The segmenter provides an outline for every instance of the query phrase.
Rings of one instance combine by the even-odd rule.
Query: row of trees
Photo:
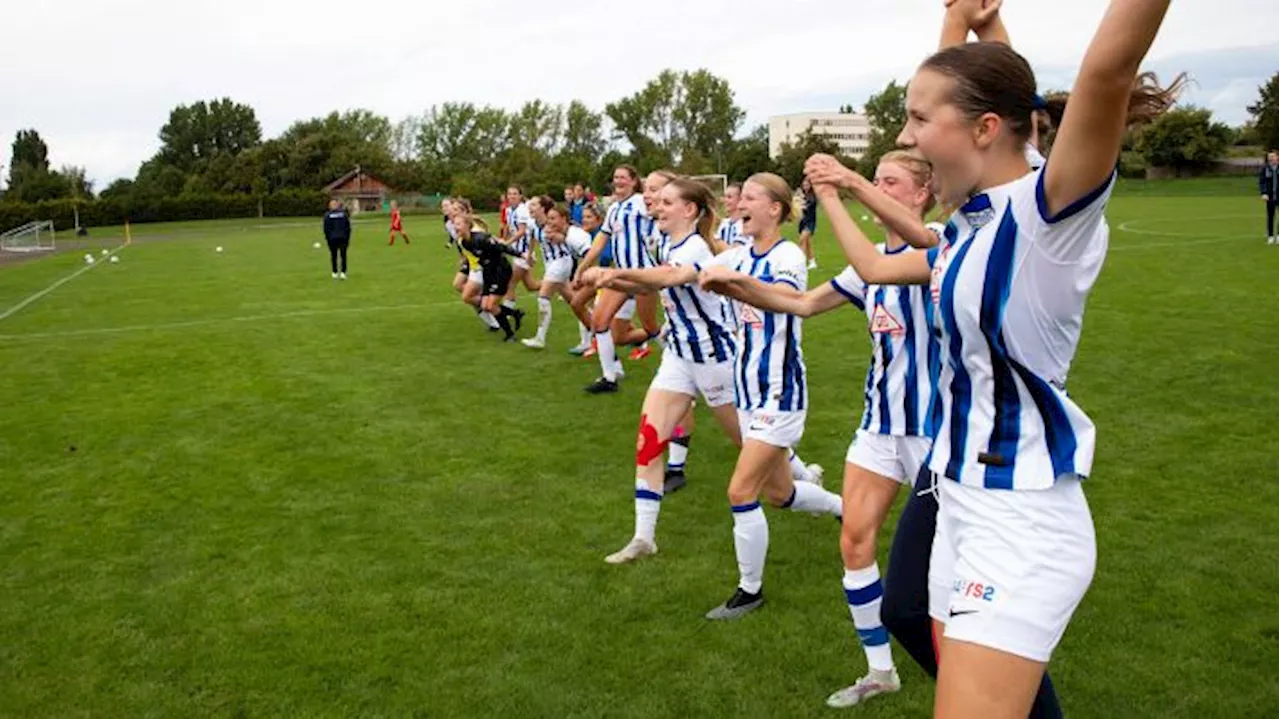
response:
[[[838,152],[833,141],[807,134],[770,159],[767,127],[759,126],[742,133],[745,115],[727,81],[705,70],[682,72],[666,70],[636,92],[595,111],[579,100],[560,106],[533,99],[514,111],[468,103],[445,103],[395,123],[368,110],[353,110],[296,122],[277,138],[265,139],[253,108],[226,98],[175,107],[159,132],[160,150],[140,166],[135,178],[115,180],[100,192],[103,199],[153,201],[159,198],[210,195],[249,195],[261,197],[286,191],[315,191],[358,164],[403,190],[431,193],[457,193],[479,198],[493,198],[509,183],[519,183],[536,192],[551,192],[579,180],[604,188],[614,166],[625,161],[645,170],[666,166],[690,174],[723,173],[737,179],[759,170],[773,170],[798,184],[804,159],[814,152]],[[1232,144],[1258,144],[1274,150],[1277,138],[1277,76],[1259,89],[1259,101],[1248,108],[1254,120],[1241,130],[1214,123],[1209,111],[1192,107],[1175,111],[1126,141],[1127,165],[1149,164],[1192,170],[1212,162]],[[21,130],[15,139],[6,200],[28,201],[92,198],[93,189],[81,167],[49,168],[47,146],[34,130]],[[881,155],[894,147],[897,132],[905,121],[905,86],[894,81],[863,104],[871,126],[870,147],[859,163],[864,174],[872,172]],[[839,111],[854,112],[849,103]]]

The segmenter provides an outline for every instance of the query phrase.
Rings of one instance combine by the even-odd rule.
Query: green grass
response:
[[[386,248],[381,224],[357,225],[350,281],[330,281],[315,219],[296,223],[248,221],[137,227],[118,265],[98,265],[0,323],[0,714],[7,716],[830,716],[823,697],[857,677],[864,665],[843,604],[836,524],[772,511],[768,608],[738,623],[709,625],[700,615],[730,592],[736,579],[724,486],[735,455],[703,413],[690,458],[691,487],[664,503],[659,558],[634,567],[607,567],[600,559],[631,535],[633,435],[639,404],[656,358],[634,364],[619,396],[590,398],[580,392],[598,366],[565,355],[577,333],[560,303],[547,352],[498,344],[447,286],[456,264],[435,217],[408,223],[414,245]],[[1276,253],[1258,238],[1262,211],[1251,190],[1231,196],[1219,184],[1127,183],[1111,206],[1112,252],[1088,307],[1084,341],[1072,370],[1072,394],[1099,425],[1098,460],[1087,490],[1099,534],[1098,574],[1050,667],[1069,716],[1263,717],[1277,711]],[[814,319],[805,328],[813,401],[801,454],[837,475],[856,418],[868,351],[862,316],[852,310]],[[79,252],[0,268],[0,312],[83,266]],[[933,687],[900,651],[905,688],[869,710],[879,717],[921,716],[931,707]],[[813,285],[843,265],[824,227]]]

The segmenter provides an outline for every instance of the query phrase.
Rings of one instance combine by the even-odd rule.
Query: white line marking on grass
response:
[[[43,289],[31,295],[0,314],[0,321],[13,315],[27,306],[47,295],[62,285],[91,270],[98,266],[100,262],[109,261],[110,257],[115,255],[123,246],[118,246],[100,260],[96,258],[94,262],[83,267]]]
[[[462,303],[458,300],[451,302],[408,304],[383,306],[339,308],[304,310],[270,314],[239,316],[235,317],[118,327],[0,335],[0,340],[12,340],[62,338],[177,329],[226,324],[246,323],[278,319],[344,314],[392,311],[411,309],[426,309]]]
[[[1148,242],[1122,245],[1110,248],[1111,252],[1118,251],[1182,247],[1225,243],[1248,239],[1258,239],[1254,234],[1241,234],[1220,236],[1203,232],[1184,232],[1141,229],[1133,226],[1139,223],[1185,222],[1185,220],[1169,218],[1141,218],[1122,223],[1116,227],[1117,231],[1132,234],[1162,237],[1183,237],[1197,239],[1166,242]],[[1249,218],[1253,215],[1228,215],[1208,216],[1195,218],[1194,222],[1240,219]]]

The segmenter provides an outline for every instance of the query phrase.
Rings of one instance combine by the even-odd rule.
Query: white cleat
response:
[[[901,687],[901,683],[895,668],[890,670],[870,670],[868,674],[860,679],[853,685],[838,691],[829,696],[826,701],[827,707],[838,708],[844,708],[854,706],[881,694],[893,693],[899,691]]]
[[[617,552],[609,555],[604,559],[607,563],[616,565],[630,563],[642,558],[654,555],[658,552],[657,545],[639,537],[634,537],[626,546]]]
[[[825,470],[819,465],[815,463],[813,464],[805,465],[809,476],[807,481],[820,487],[824,486],[823,485]]]
[[[535,349],[544,349],[546,345],[544,341],[535,337],[536,338],[527,338],[520,341],[524,346]]]
[[[336,273],[332,273],[331,276],[334,279],[338,279],[338,274]]]
[[[814,260],[810,260],[808,263],[808,269],[817,269],[818,267],[818,263]]]
[[[345,272],[340,272],[338,276],[340,280],[346,280],[347,276]]]

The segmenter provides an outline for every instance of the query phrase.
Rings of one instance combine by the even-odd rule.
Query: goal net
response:
[[[34,221],[4,233],[0,235],[0,251],[20,252],[49,251],[54,249],[56,237],[52,221]]]
[[[689,178],[700,182],[704,184],[718,197],[723,197],[727,188],[728,182],[727,175],[723,174],[710,174],[708,175],[694,175]]]

